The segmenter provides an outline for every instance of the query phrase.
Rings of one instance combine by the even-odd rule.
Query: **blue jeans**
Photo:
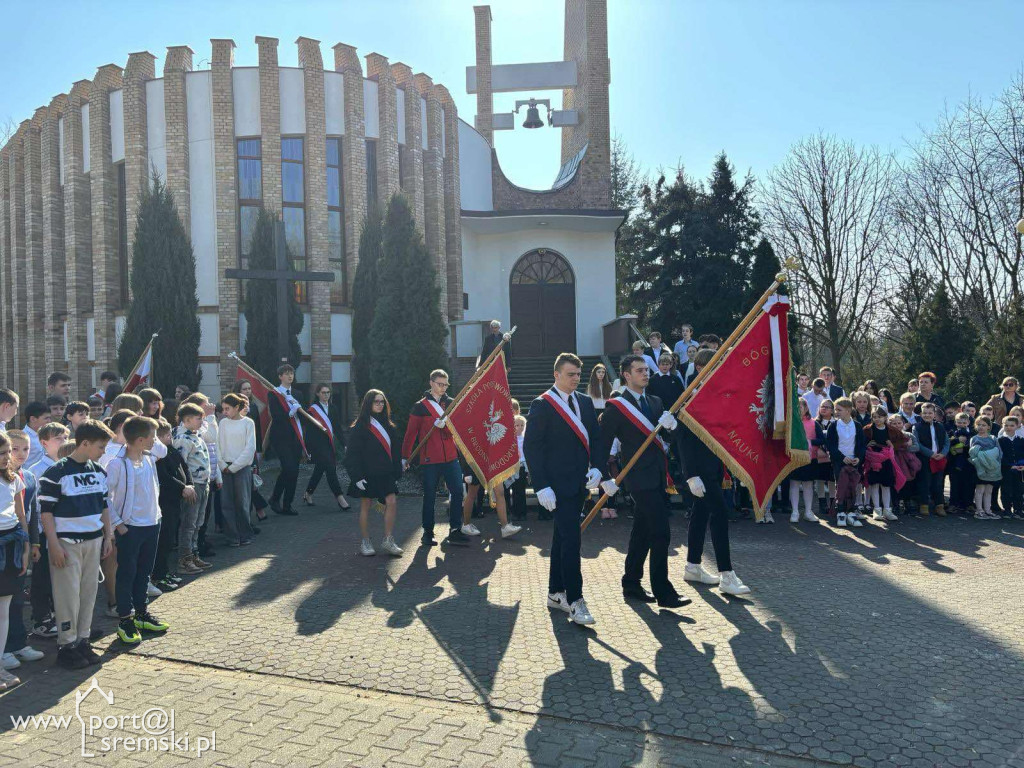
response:
[[[447,487],[451,494],[450,511],[450,528],[462,528],[463,478],[458,460],[454,460],[440,464],[422,464],[423,489],[422,526],[428,533],[433,531],[435,520],[436,489],[440,478],[444,477]]]
[[[150,526],[127,526],[126,534],[117,534],[117,569],[115,589],[119,617],[123,618],[132,614],[133,609],[138,615],[146,611],[148,582],[155,563],[160,527],[158,523]]]

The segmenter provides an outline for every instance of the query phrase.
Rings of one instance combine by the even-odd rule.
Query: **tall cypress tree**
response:
[[[370,332],[370,341],[375,353],[371,361],[371,386],[383,389],[391,403],[393,417],[404,424],[411,407],[425,389],[430,371],[443,365],[446,359],[444,343],[447,332],[440,310],[440,291],[431,257],[415,224],[408,201],[402,194],[396,194],[391,198],[383,226],[383,247],[377,274],[388,278],[378,283],[378,299]]]
[[[361,398],[365,391],[370,388],[373,347],[370,341],[370,333],[377,301],[378,281],[378,267],[383,246],[383,221],[378,205],[371,205],[362,224],[359,245],[359,259],[352,290],[352,345],[353,351],[352,372],[357,398]]]
[[[243,308],[247,324],[245,358],[248,363],[271,382],[277,383],[276,370],[281,363],[277,339],[278,315],[276,283],[270,280],[247,280]],[[258,213],[253,232],[249,253],[249,268],[256,270],[276,270],[276,258],[274,236],[275,216],[262,207]],[[289,285],[286,310],[288,314],[289,336],[288,362],[297,368],[301,361],[301,353],[298,336],[303,327],[304,319],[295,297],[294,283]]]
[[[118,347],[118,367],[122,376],[129,374],[154,333],[160,332],[153,346],[153,375],[150,384],[165,394],[172,393],[176,384],[183,383],[194,390],[199,382],[198,354],[200,339],[195,259],[189,238],[179,217],[171,194],[154,174],[151,187],[144,192],[140,203],[133,243],[133,258],[130,278],[131,294],[124,331]]]

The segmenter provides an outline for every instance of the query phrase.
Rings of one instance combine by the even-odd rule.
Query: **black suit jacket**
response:
[[[482,364],[496,347],[500,344],[503,337],[502,333],[496,334],[489,334],[485,337],[480,356],[480,363]],[[504,344],[503,351],[505,358],[506,368],[511,368],[512,364],[512,353],[511,342]]]
[[[621,463],[623,467],[637,452],[647,436],[613,405],[607,405],[600,419],[601,454],[608,455],[613,441],[618,438],[622,446]],[[637,461],[623,482],[628,490],[651,490],[664,489],[666,485],[666,464],[665,453],[656,441],[652,441]],[[647,392],[647,398],[651,415],[650,419],[655,426],[658,419],[664,411],[662,399]],[[631,391],[626,390],[613,395],[613,399],[620,398],[627,401],[640,411],[639,402]],[[662,431],[662,437],[670,437]]]
[[[660,374],[650,376],[647,392],[648,396],[653,395],[660,399],[662,403],[665,407],[671,407],[683,392],[685,388],[684,381],[674,373],[664,375]]]
[[[589,454],[575,432],[566,422],[559,412],[541,396],[531,403],[524,440],[524,451],[533,486],[537,490],[551,487],[557,498],[565,498],[582,494],[587,474],[591,467],[603,468],[607,462],[607,452],[601,455],[600,429],[593,404],[590,398],[577,392],[575,396],[579,407],[581,420],[589,435]]]
[[[688,480],[694,477],[700,477],[707,489],[715,485],[720,488],[724,475],[724,468],[721,459],[710,450],[690,428],[683,424],[675,430],[675,437],[681,453],[684,477]]]
[[[268,396],[268,408],[271,420],[269,431],[270,444],[279,457],[292,456],[301,458],[303,449],[287,411],[282,405],[279,398],[271,392]],[[301,423],[304,432],[309,429],[309,425]]]
[[[825,437],[826,449],[834,465],[841,465],[847,456],[839,451],[837,425],[840,421],[836,418],[828,427]],[[854,455],[850,458],[858,458],[861,467],[865,458],[867,441],[862,426],[857,425],[855,421],[851,420],[855,427],[855,446]]]
[[[397,480],[401,475],[401,437],[393,426],[384,425],[390,438],[391,452],[390,460],[382,443],[372,431],[372,427],[367,423],[361,424],[357,422],[352,428],[349,437],[349,447],[346,454],[345,465],[353,482],[373,476],[390,476]]]

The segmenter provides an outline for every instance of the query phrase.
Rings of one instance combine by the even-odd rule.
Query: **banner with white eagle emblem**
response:
[[[728,470],[749,489],[758,519],[762,517],[764,505],[782,480],[795,469],[810,462],[808,441],[800,418],[787,334],[788,298],[774,294],[768,298],[757,317],[737,340],[680,411],[682,420],[724,463]]]
[[[499,353],[482,370],[469,389],[448,414],[448,426],[465,459],[483,485],[490,487],[502,482],[517,471],[519,460],[518,442],[515,433],[510,391],[503,353]]]

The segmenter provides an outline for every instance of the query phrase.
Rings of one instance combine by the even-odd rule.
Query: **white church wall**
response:
[[[463,231],[463,269],[464,289],[469,295],[469,308],[465,313],[465,320],[499,319],[505,328],[510,327],[509,282],[512,271],[517,261],[532,250],[543,248],[554,250],[568,261],[574,273],[575,281],[577,354],[596,355],[603,352],[602,324],[615,318],[614,234],[607,232],[587,232],[560,230],[551,227],[537,228],[498,234],[469,233],[464,226]]]
[[[110,91],[108,95],[110,115],[111,152],[111,162],[116,163],[124,160],[124,125],[123,102],[123,90]]]
[[[259,90],[259,72],[257,67],[232,69],[233,111],[236,136],[259,136],[261,132]]]
[[[211,71],[190,72],[186,77],[186,97],[189,149],[189,178],[191,239],[196,262],[197,295],[200,306],[213,306],[218,304],[218,286],[219,278],[217,266],[216,235],[215,167],[212,116],[212,86]]]
[[[378,83],[373,80],[364,79],[364,126],[366,138],[379,138],[379,116]]]
[[[342,73],[325,71],[324,76],[325,100],[326,131],[328,135],[343,135],[345,130],[344,119],[344,79]]]
[[[492,180],[492,156],[491,149],[484,138],[473,128],[460,119],[459,124],[459,161],[461,196],[461,206],[463,210],[484,211],[493,211]]]
[[[305,111],[304,71],[300,68],[289,68],[281,67],[279,71],[280,117],[281,135],[301,135],[306,133]]]

